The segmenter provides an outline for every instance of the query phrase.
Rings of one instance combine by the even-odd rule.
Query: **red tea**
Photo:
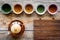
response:
[[[57,11],[57,6],[53,4],[49,6],[49,10],[52,14],[53,13]]]

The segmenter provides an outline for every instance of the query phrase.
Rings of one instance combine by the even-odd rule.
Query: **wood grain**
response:
[[[60,40],[60,20],[34,20],[34,40]]]

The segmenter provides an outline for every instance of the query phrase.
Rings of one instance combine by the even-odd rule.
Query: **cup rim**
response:
[[[17,14],[21,14],[23,10],[24,9],[23,8],[21,4],[16,4],[12,7],[14,8],[12,8],[14,13]],[[19,12],[17,12],[13,9],[15,8],[13,7],[17,5],[20,5],[22,8],[22,10]]]
[[[45,15],[46,9],[45,5],[41,4],[39,4],[36,8],[36,13],[39,15],[43,15],[44,13]],[[44,11],[42,13],[38,12],[37,7],[42,5],[44,7]]]
[[[56,4],[51,4],[48,6],[48,10],[49,14],[53,15],[57,13],[58,11],[58,6]],[[52,5],[53,5],[57,7],[57,9],[54,13],[50,12],[49,7]]]
[[[28,14],[32,14],[34,11],[34,7],[31,12],[27,12],[25,8],[26,8],[27,5],[31,5],[33,8],[33,5],[31,4],[26,4],[24,8],[25,13]]]

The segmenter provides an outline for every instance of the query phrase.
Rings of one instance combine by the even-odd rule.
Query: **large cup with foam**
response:
[[[12,21],[9,25],[8,30],[10,31],[10,35],[15,38],[21,37],[25,30],[25,26],[22,24],[24,23],[18,20],[16,20]]]

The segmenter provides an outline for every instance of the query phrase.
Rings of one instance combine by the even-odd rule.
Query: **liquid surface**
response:
[[[21,30],[21,28],[19,24],[13,24],[11,27],[11,32],[16,34],[20,32]]]
[[[42,13],[45,9],[43,5],[39,5],[37,8],[37,11],[40,13]]]
[[[15,12],[19,13],[20,12],[22,11],[22,6],[18,4],[17,3],[14,7]]]
[[[56,12],[57,10],[57,6],[56,5],[52,5],[49,7],[49,11],[52,13]]]
[[[33,10],[33,6],[29,4],[28,5],[27,4],[25,8],[26,12],[32,12]]]
[[[11,10],[11,6],[8,4],[4,4],[2,7],[2,11],[6,12],[10,12]]]

